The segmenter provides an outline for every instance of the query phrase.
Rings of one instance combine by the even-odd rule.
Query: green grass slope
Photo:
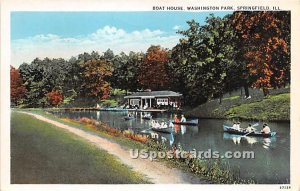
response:
[[[238,118],[248,120],[252,120],[279,121],[286,121],[290,120],[290,97],[289,88],[284,89],[274,90],[270,96],[264,97],[260,91],[256,90],[252,90],[251,94],[253,98],[249,99],[245,99],[239,95],[234,95],[228,96],[223,98],[221,105],[218,99],[208,101],[207,103],[198,106],[191,110],[185,112],[187,116],[203,118],[218,118],[223,119],[234,118]]]
[[[242,119],[257,119],[270,121],[279,120],[289,120],[290,116],[290,94],[288,93],[284,93],[286,94],[282,94],[271,96],[260,101],[251,103],[244,104],[230,108],[225,114],[228,117],[238,117]]]
[[[126,166],[122,164],[105,151],[101,150],[81,139],[71,134],[66,131],[47,123],[43,122],[25,114],[12,112],[11,123],[11,182],[14,184],[75,184],[114,184],[147,183],[143,176],[132,171]]]

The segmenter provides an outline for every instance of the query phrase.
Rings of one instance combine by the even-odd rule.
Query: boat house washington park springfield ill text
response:
[[[130,108],[144,109],[157,108],[157,109],[168,108],[173,109],[180,108],[181,104],[181,100],[182,94],[176,92],[170,91],[146,91],[142,92],[136,92],[128,96],[123,97],[128,100],[128,104]]]

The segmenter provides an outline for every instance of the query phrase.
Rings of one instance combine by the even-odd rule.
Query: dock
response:
[[[107,111],[124,112],[142,112],[165,112],[169,110],[163,109],[150,109],[152,108],[144,109],[135,109],[113,108],[104,108],[88,107],[74,107],[70,108],[58,108],[61,110],[78,111]]]

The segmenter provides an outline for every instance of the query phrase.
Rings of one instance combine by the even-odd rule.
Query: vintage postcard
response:
[[[299,65],[298,43],[299,39],[299,1],[194,1],[111,1],[25,1],[2,1],[1,8],[1,190],[117,190],[193,190],[197,189],[228,190],[299,190],[299,129]]]

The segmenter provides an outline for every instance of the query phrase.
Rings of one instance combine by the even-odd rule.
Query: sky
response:
[[[24,62],[29,63],[35,58],[38,57],[42,59],[46,57],[53,58],[60,58],[68,59],[81,53],[94,51],[98,51],[100,54],[110,48],[116,54],[123,52],[127,53],[130,51],[141,51],[145,52],[151,45],[160,45],[165,48],[171,48],[176,45],[182,36],[176,33],[179,30],[184,30],[188,28],[186,21],[193,19],[200,23],[201,25],[205,24],[205,18],[211,13],[207,12],[11,12],[11,57],[12,65],[17,67]],[[222,17],[232,12],[214,12],[215,16]]]

